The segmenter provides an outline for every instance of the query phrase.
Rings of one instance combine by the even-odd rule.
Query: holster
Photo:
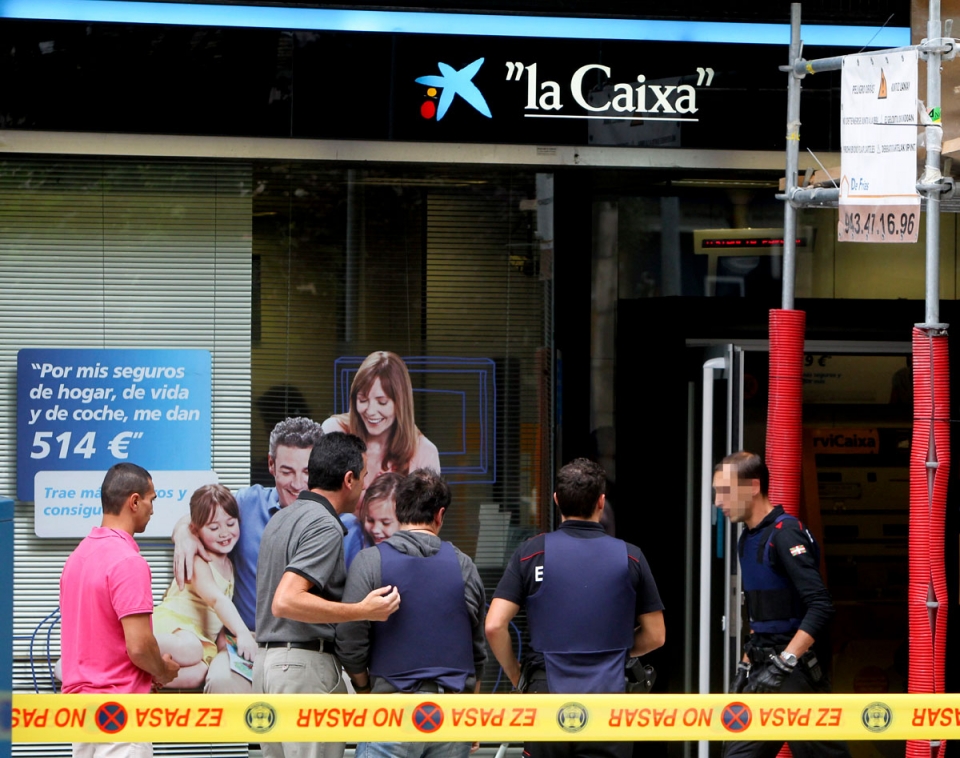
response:
[[[653,666],[649,665],[644,665],[638,657],[628,658],[625,670],[626,680],[626,691],[632,693],[649,693],[652,689],[656,680],[656,672]]]
[[[544,671],[542,667],[535,665],[529,658],[521,663],[521,669],[516,690],[521,693],[526,693],[529,689],[530,685],[533,680],[535,673]]]

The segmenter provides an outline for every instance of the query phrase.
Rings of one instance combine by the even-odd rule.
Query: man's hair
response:
[[[355,477],[360,477],[364,467],[363,456],[366,450],[366,444],[357,436],[340,432],[332,432],[318,437],[311,452],[308,465],[308,488],[333,492],[341,489],[346,473],[351,470]]]
[[[150,488],[152,480],[150,473],[139,465],[126,462],[116,464],[109,469],[101,485],[101,500],[103,513],[114,515],[119,515],[122,511],[124,503],[134,493],[144,496]]]
[[[324,434],[320,424],[306,417],[292,417],[283,420],[276,424],[270,435],[269,442],[269,455],[275,458],[277,446],[305,449],[313,446]]]
[[[593,515],[598,501],[605,492],[606,484],[606,473],[600,465],[585,458],[578,458],[562,467],[558,473],[555,491],[557,504],[563,517],[586,519]]]
[[[725,466],[731,466],[736,473],[738,482],[750,481],[756,479],[760,484],[760,494],[765,497],[768,495],[769,481],[769,470],[759,455],[748,451],[739,451],[725,457],[715,468],[714,472],[722,472]]]
[[[432,470],[420,468],[409,474],[398,487],[396,495],[396,511],[397,519],[400,524],[424,524],[432,522],[440,510],[449,508],[451,500],[451,493],[448,485],[440,475]]]
[[[213,519],[218,507],[222,507],[227,516],[240,520],[240,516],[238,504],[235,498],[228,488],[219,484],[210,484],[199,487],[193,494],[190,501],[190,508],[191,524],[196,535]]]

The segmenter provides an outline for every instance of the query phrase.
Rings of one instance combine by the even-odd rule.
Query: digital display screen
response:
[[[701,241],[701,249],[719,249],[742,248],[746,249],[755,248],[765,248],[782,247],[784,243],[784,237],[766,237],[750,238],[748,237],[741,237],[737,238],[706,238]],[[796,240],[797,247],[806,247],[806,239],[798,237]]]

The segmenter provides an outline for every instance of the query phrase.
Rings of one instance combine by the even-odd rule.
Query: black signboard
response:
[[[769,150],[783,149],[787,78],[777,69],[787,58],[786,46],[672,42],[608,41],[345,32],[322,32],[54,22],[0,21],[0,127],[51,130],[473,143]],[[820,151],[839,148],[837,75],[822,74],[804,81],[804,110],[817,116],[804,121],[804,145]],[[850,51],[816,48],[816,57]]]

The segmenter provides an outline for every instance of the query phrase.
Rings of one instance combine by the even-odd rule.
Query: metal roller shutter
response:
[[[212,463],[222,482],[233,489],[246,484],[249,464],[250,310],[251,252],[250,165],[237,163],[36,157],[0,161],[0,394],[5,412],[0,413],[0,493],[16,492],[16,353],[25,347],[202,348],[212,351]],[[14,691],[35,691],[51,691],[48,660],[59,657],[59,628],[46,617],[57,608],[60,570],[77,540],[40,540],[34,536],[32,503],[17,503],[15,530],[14,610]],[[143,540],[140,547],[153,568],[154,598],[158,602],[171,580],[170,544]],[[157,755],[246,756],[246,745],[157,746]],[[13,755],[69,756],[70,745],[13,745]]]

